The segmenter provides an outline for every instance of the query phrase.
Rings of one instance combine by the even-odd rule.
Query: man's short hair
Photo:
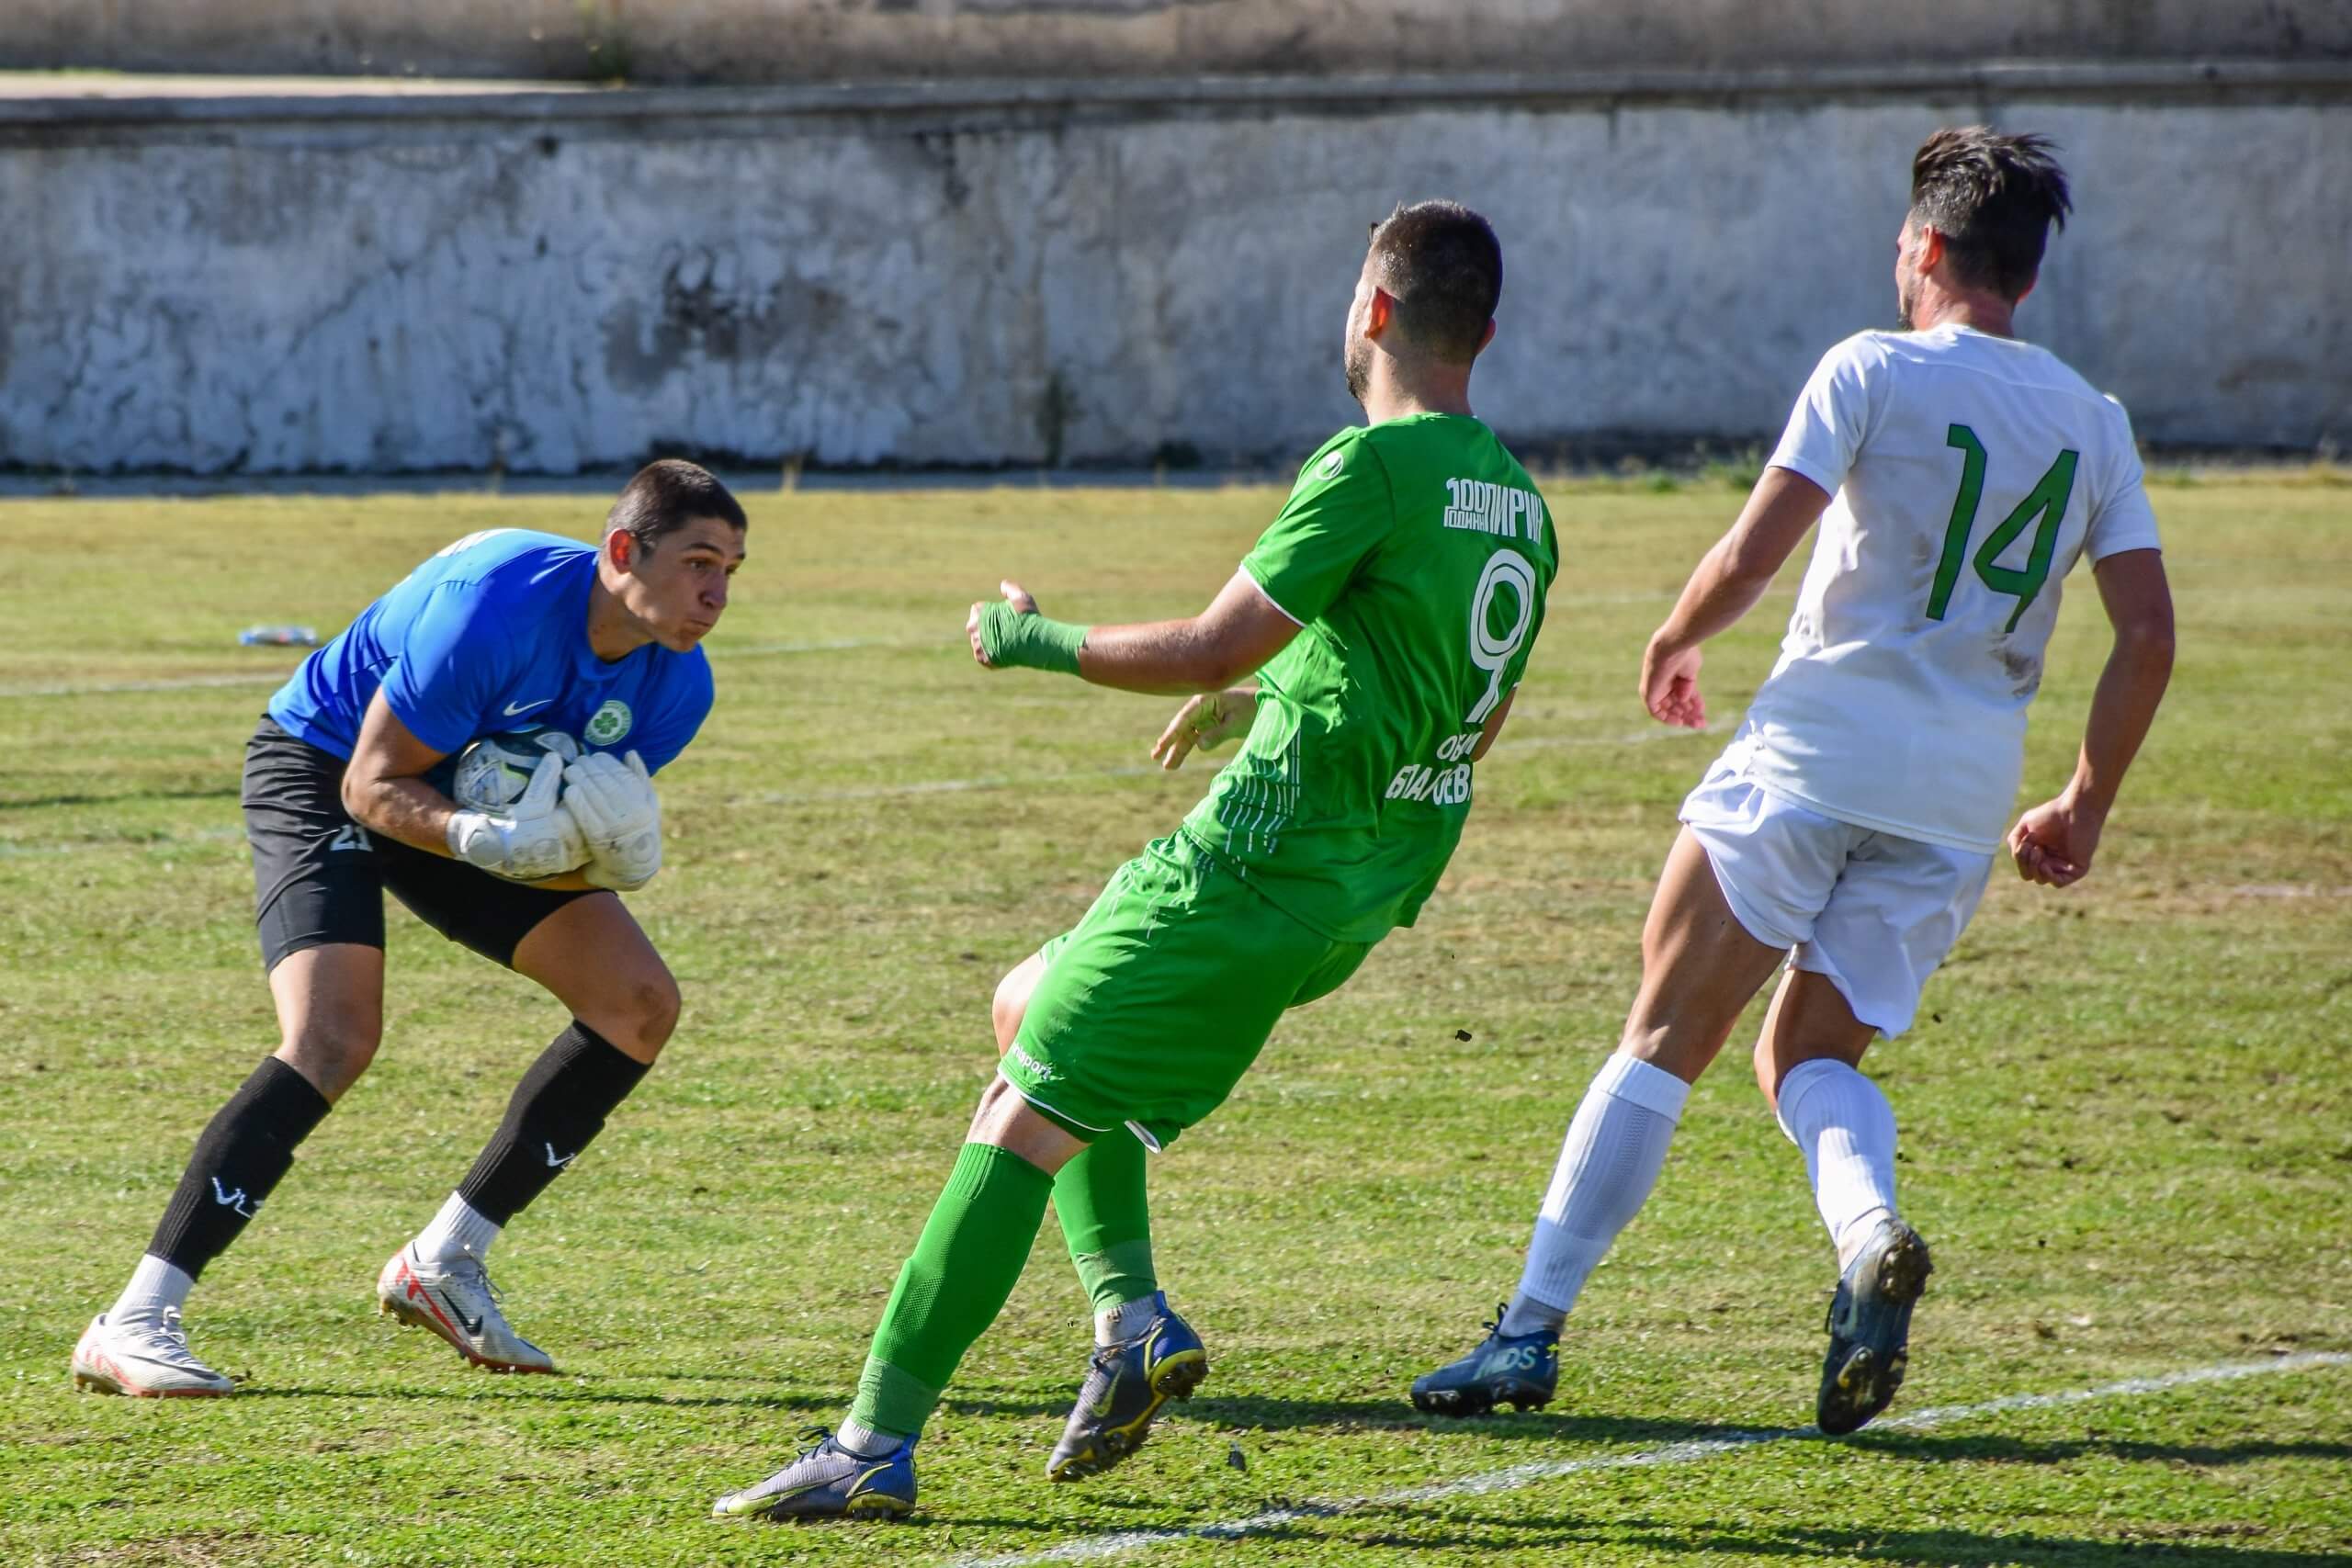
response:
[[[1397,302],[1397,318],[1409,340],[1442,361],[1469,364],[1481,347],[1500,295],[1503,273],[1499,243],[1487,220],[1469,208],[1450,200],[1430,200],[1398,208],[1374,228],[1371,242],[1374,282]]]
[[[717,518],[740,530],[747,528],[748,520],[740,503],[716,477],[696,464],[679,459],[658,459],[640,468],[623,489],[607,515],[605,533],[622,529],[631,534],[643,547],[650,548],[663,536],[701,517]]]
[[[2036,276],[2052,221],[2063,228],[2071,206],[2066,175],[2052,155],[2053,145],[2046,137],[2030,134],[2005,135],[1978,125],[1937,130],[1919,148],[1913,164],[1911,218],[1915,224],[1933,228],[1941,235],[1959,281],[1995,289],[2011,301],[2022,297]]]

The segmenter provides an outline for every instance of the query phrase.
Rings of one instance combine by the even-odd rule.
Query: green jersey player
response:
[[[1532,649],[1558,555],[1548,513],[1527,474],[1468,407],[1472,361],[1490,339],[1501,277],[1500,249],[1483,218],[1452,202],[1402,208],[1375,228],[1349,311],[1344,358],[1350,389],[1368,416],[1311,456],[1283,511],[1206,612],[1187,621],[1087,628],[1047,620],[1018,583],[974,610],[967,632],[981,666],[1051,669],[1128,691],[1193,695],[1154,749],[1165,767],[1250,718],[1243,749],[1182,826],[1118,870],[1080,923],[1007,975],[995,1006],[1001,1060],[946,1185],[889,1299],[847,1421],[774,1477],[716,1504],[723,1518],[900,1514],[914,1503],[912,1445],[962,1357],[1007,1302],[1051,1198],[1097,1318],[1095,1357],[1047,1475],[1068,1481],[1105,1470],[1136,1448],[1166,1399],[1188,1395],[1208,1371],[1203,1343],[1168,1306],[1152,1265],[1144,1161],[1225,1100],[1283,1011],[1340,987],[1390,929],[1413,922],[1457,843],[1472,797],[1472,768],[1498,736]]]

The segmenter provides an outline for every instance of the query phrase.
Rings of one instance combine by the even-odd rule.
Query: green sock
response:
[[[1078,1275],[1098,1314],[1114,1312],[1124,1303],[1150,1296],[1158,1288],[1153,1264],[1146,1182],[1146,1150],[1140,1141],[1121,1129],[1102,1134],[1062,1168],[1052,1187],[1053,1202]]]
[[[852,1420],[876,1432],[911,1436],[920,1432],[961,1359],[1008,1302],[1040,1228],[1052,1181],[1042,1170],[1012,1153],[986,1144],[967,1143],[886,1305],[850,1414]]]

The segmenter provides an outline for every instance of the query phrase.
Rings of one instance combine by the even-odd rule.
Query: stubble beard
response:
[[[1351,398],[1362,407],[1367,394],[1370,378],[1372,347],[1369,340],[1360,337],[1351,337],[1343,355],[1343,367],[1347,389]]]

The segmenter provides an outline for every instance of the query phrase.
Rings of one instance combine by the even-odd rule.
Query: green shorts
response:
[[[1283,1010],[1334,991],[1355,971],[1374,944],[1336,942],[1308,928],[1262,897],[1181,831],[1155,841],[1116,873],[1080,923],[1039,950],[1046,965],[1029,999],[1020,1032],[1001,1062],[1001,1074],[1024,1099],[1064,1128],[1085,1139],[1125,1126],[1157,1149],[1221,1104],[1260,1053]]]

